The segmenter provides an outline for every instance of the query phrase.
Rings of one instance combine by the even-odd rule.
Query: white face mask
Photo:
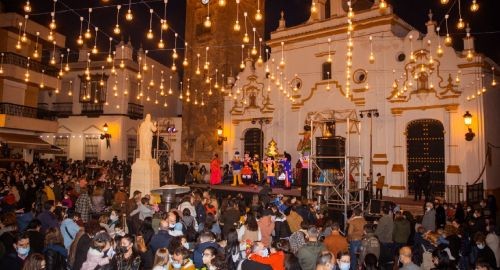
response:
[[[482,250],[483,248],[484,250],[485,245],[483,244],[477,244],[477,247]]]

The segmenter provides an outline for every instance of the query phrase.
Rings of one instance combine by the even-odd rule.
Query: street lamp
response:
[[[370,144],[369,153],[370,157],[369,162],[369,179],[370,177],[369,186],[369,194],[371,199],[373,195],[373,132],[372,134],[373,126],[373,118],[378,118],[379,114],[378,109],[370,109],[368,110],[361,110],[360,113],[360,118],[363,118],[365,114],[370,120]]]
[[[472,123],[472,116],[469,111],[465,111],[467,112],[463,115],[464,120],[464,124],[467,126],[468,130],[468,131],[465,135],[465,140],[468,141],[472,141],[475,136],[475,134],[470,127]]]
[[[223,129],[221,125],[219,125],[217,129],[217,135],[218,139],[217,141],[218,145],[223,145],[221,144],[225,141],[227,141],[227,137],[224,137],[223,134]]]
[[[108,133],[109,128],[106,122],[103,127],[103,131],[104,133],[100,135],[100,139],[103,140],[105,139],[106,141],[106,148],[110,148],[110,144],[111,134]]]

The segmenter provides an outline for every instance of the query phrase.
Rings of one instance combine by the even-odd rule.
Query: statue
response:
[[[140,155],[139,159],[144,160],[148,160],[152,159],[151,153],[152,145],[153,133],[157,131],[157,129],[156,122],[152,122],[151,119],[151,115],[147,114],[143,122],[140,124],[138,132],[139,136]]]
[[[140,155],[138,159],[137,158],[132,166],[131,179],[131,183],[130,187],[131,193],[137,190],[144,194],[150,194],[153,189],[159,188],[160,184],[160,168],[156,160],[152,158],[151,154],[153,135],[157,130],[157,126],[155,122],[152,122],[150,114],[147,114],[143,122],[139,126],[138,130]]]

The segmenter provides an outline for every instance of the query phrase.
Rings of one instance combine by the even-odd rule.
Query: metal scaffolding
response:
[[[324,200],[328,207],[338,210],[343,211],[344,217],[344,224],[347,220],[348,211],[357,208],[364,210],[364,196],[365,184],[363,160],[361,156],[361,149],[360,122],[354,109],[349,110],[330,110],[318,112],[312,112],[307,115],[306,122],[311,128],[311,154],[309,158],[308,183],[308,198],[316,197],[321,204]],[[338,156],[319,155],[316,150],[317,141],[315,133],[319,130],[322,131],[322,137],[326,133],[328,137],[335,136],[335,131],[329,132],[329,125],[334,125],[336,131],[340,127],[344,127],[345,135],[345,154]],[[318,161],[324,161],[330,160],[340,165],[340,168],[324,168],[322,169]]]

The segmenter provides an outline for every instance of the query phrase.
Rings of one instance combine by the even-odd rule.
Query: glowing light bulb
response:
[[[182,65],[185,67],[187,67],[189,65],[188,62],[187,58],[184,58]]]
[[[471,12],[477,12],[479,9],[479,5],[476,0],[473,0],[471,5],[470,8]]]
[[[464,29],[465,25],[465,24],[462,18],[460,18],[457,24],[457,29],[462,30],[460,29]]]
[[[195,72],[196,75],[200,75],[201,73],[200,69],[198,68],[200,67],[198,67]]]
[[[66,64],[64,68],[65,71],[68,72],[70,71],[70,68],[68,64]]]
[[[175,49],[174,49],[172,54],[172,58],[175,59],[179,58],[178,57],[178,55]]]
[[[111,63],[113,60],[111,55],[109,53],[106,59],[106,62]]]
[[[238,20],[237,20],[234,25],[233,28],[233,29],[235,32],[239,32],[241,28],[241,27]]]
[[[176,63],[173,63],[171,69],[171,70],[175,72],[177,69],[176,65],[174,64]]]
[[[369,63],[372,64],[376,61],[375,60],[374,54],[375,53],[371,52],[369,58]]]
[[[279,67],[282,69],[284,69],[285,65],[285,61],[282,59],[279,64]]]
[[[86,39],[90,39],[92,36],[90,29],[87,29],[85,33],[84,32],[84,36]]]
[[[449,0],[440,0],[440,2],[443,6],[444,5],[448,4]]]
[[[446,46],[451,46],[452,44],[452,39],[449,35],[448,33],[445,38],[444,42]]]
[[[249,43],[250,39],[248,34],[246,33],[245,33],[243,38],[243,42],[245,43]]]
[[[164,31],[168,30],[169,26],[166,20],[162,20],[164,21],[161,23],[161,29]]]
[[[55,30],[57,26],[55,21],[53,18],[49,25],[49,27],[51,30]]]
[[[383,13],[383,11],[384,13],[387,7],[387,2],[386,4],[385,0],[381,0],[379,4],[379,11]]]
[[[491,87],[492,85],[493,87],[497,85],[497,83],[494,77],[491,83]]]
[[[257,21],[261,21],[263,17],[261,12],[260,9],[258,9],[255,15],[255,20]]]
[[[119,67],[123,69],[124,67],[125,69],[125,65],[124,60],[121,60],[119,64]]]
[[[113,30],[114,34],[118,35],[119,33],[120,35],[121,30],[118,24],[116,24]]]
[[[154,37],[154,35],[152,29],[149,29],[149,30],[146,36],[147,36],[147,39],[153,39]]]
[[[33,54],[33,58],[38,58],[39,56],[38,50],[35,50]]]
[[[158,48],[163,49],[165,46],[164,42],[161,38],[158,44]]]
[[[245,69],[245,65],[243,61],[240,63],[240,68],[241,70]]]
[[[97,46],[95,44],[93,48],[92,47],[92,52],[93,54],[97,54],[98,52]]]
[[[218,3],[219,6],[222,7],[226,6],[226,1],[224,0],[219,0]]]
[[[317,9],[316,4],[313,0],[311,7],[311,13],[317,13]]]
[[[259,55],[258,59],[257,60],[257,64],[258,66],[262,66],[263,62],[263,60],[262,56]]]
[[[48,36],[48,40],[51,41],[55,40],[54,39],[54,36],[52,31],[50,31]]]
[[[30,13],[32,10],[31,6],[29,1],[27,1],[23,8],[26,13]]]
[[[125,17],[127,21],[132,21],[133,19],[133,15],[131,10],[129,8]]]
[[[54,56],[53,55],[50,61],[50,63],[51,65],[55,65],[56,64],[56,60]]]
[[[212,24],[210,18],[210,16],[207,16],[204,22],[204,27],[206,28],[210,28]]]
[[[83,45],[84,42],[82,37],[80,34],[77,40],[77,44],[79,45]]]
[[[469,49],[467,52],[466,57],[467,61],[471,62],[473,60],[474,56],[473,52],[471,52],[473,51]]]
[[[21,38],[21,42],[25,43],[26,42],[27,42],[26,32],[25,34],[24,32]]]
[[[257,55],[258,52],[255,46],[253,46],[251,51],[251,55]]]

